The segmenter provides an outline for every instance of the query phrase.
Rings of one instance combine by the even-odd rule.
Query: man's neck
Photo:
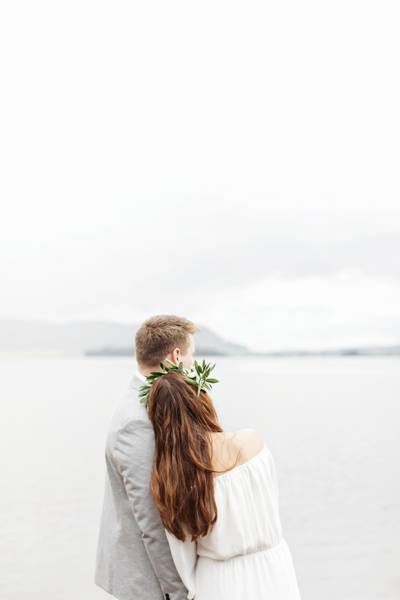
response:
[[[161,369],[160,368],[159,364],[151,368],[148,368],[140,367],[138,363],[136,363],[136,367],[138,372],[144,377],[145,377],[154,371],[158,371]]]
[[[141,367],[137,364],[136,366],[137,372],[141,374],[144,378],[145,377],[154,371],[158,371],[159,370],[159,366],[155,366],[151,368],[145,368]]]
[[[141,375],[145,377],[150,374],[150,372],[157,370],[157,368],[144,369],[138,366],[137,365],[137,370]]]

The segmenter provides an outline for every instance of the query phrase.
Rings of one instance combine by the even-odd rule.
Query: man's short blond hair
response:
[[[174,348],[179,347],[183,353],[187,351],[189,343],[189,334],[194,334],[199,328],[191,321],[185,318],[174,315],[155,315],[145,320],[136,333],[135,342],[136,359],[139,365],[143,367],[157,367]]]

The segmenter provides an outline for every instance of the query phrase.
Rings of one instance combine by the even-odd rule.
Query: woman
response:
[[[244,600],[299,600],[300,596],[290,551],[282,533],[278,502],[278,485],[273,456],[260,436],[253,429],[243,429],[234,433],[224,431],[220,425],[207,386],[197,390],[183,373],[171,370],[153,379],[147,389],[147,410],[154,429],[155,445],[151,486],[151,491],[165,529],[175,565],[188,591],[187,598],[198,600]]]

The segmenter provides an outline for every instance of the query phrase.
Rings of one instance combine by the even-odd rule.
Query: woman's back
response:
[[[278,490],[275,469],[272,455],[266,445],[262,443],[261,448],[247,460],[215,478],[215,496],[218,513],[218,518],[211,531],[207,536],[198,539],[197,551],[200,556],[206,556],[219,560],[228,559],[239,554],[245,554],[262,549],[266,549],[278,544],[282,535],[278,503]]]
[[[283,537],[280,519],[278,483],[273,456],[266,445],[254,430],[242,430],[234,435],[214,434],[213,468],[221,469],[233,464],[235,456],[238,462],[232,469],[214,478],[215,496],[218,514],[216,522],[209,533],[193,542],[182,542],[166,531],[176,566],[188,590],[188,598],[199,600],[243,598],[244,593],[252,600],[300,600],[295,573],[289,549]]]

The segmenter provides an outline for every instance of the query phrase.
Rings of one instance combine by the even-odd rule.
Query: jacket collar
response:
[[[144,383],[146,382],[146,377],[141,373],[136,364],[135,376]]]

